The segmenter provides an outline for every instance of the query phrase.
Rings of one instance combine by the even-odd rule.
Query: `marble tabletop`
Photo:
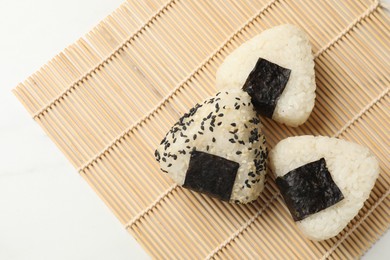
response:
[[[85,33],[118,6],[123,0],[70,0],[66,1],[52,0],[18,0],[16,1],[0,1],[0,80],[0,190],[0,259],[128,259],[149,259],[147,254],[132,236],[128,234],[116,218],[81,177],[38,125],[33,121],[24,108],[12,94],[11,89],[31,74],[52,57]],[[364,259],[390,259],[390,236],[388,231],[365,255]]]

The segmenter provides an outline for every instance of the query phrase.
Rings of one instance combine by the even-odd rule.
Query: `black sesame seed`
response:
[[[261,121],[257,118],[255,117],[249,120],[249,122],[253,124],[257,124]]]
[[[220,126],[222,123],[222,122],[220,122],[216,124],[218,125],[216,126]]]
[[[218,114],[218,117],[223,117],[224,115],[225,114],[222,113]]]
[[[231,123],[231,126],[236,127],[236,123]]]
[[[187,139],[186,138],[185,143],[187,143],[191,140]]]
[[[254,129],[249,133],[251,134],[249,138],[249,142],[253,143],[254,141],[258,141],[258,131],[256,127],[255,129]]]
[[[232,138],[228,140],[232,143],[235,143],[235,140]]]
[[[197,136],[195,133],[193,136],[193,140],[196,140]]]
[[[167,166],[167,167],[171,167],[172,165],[170,162]]]
[[[241,99],[237,97],[234,99],[239,100]]]
[[[245,142],[241,140],[240,140],[237,142],[243,145],[245,145]],[[248,150],[249,150],[249,149],[248,148]]]
[[[160,161],[161,157],[160,158],[160,154],[157,149],[156,151],[155,149],[155,159],[158,161]]]
[[[212,133],[213,131],[213,127],[210,126],[209,129]]]
[[[240,151],[236,151],[237,156],[238,155],[242,154],[242,152]]]
[[[209,151],[209,145],[207,145],[206,148],[207,151]]]
[[[167,173],[169,172],[161,168],[160,169],[161,171],[165,173]]]
[[[254,177],[255,177],[255,175],[252,171],[248,173],[249,176]]]
[[[162,157],[162,161],[165,162],[166,162],[166,158],[164,157]]]
[[[212,141],[212,142],[216,142],[216,140],[213,136]]]
[[[203,135],[203,132],[199,131],[198,130],[198,134]]]

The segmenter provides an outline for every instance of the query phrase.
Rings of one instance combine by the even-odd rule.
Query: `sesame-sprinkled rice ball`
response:
[[[263,189],[266,170],[267,151],[265,144],[265,138],[261,130],[262,125],[251,102],[251,97],[241,89],[233,89],[220,92],[213,97],[206,99],[203,103],[195,105],[190,111],[182,116],[179,120],[169,131],[161,142],[155,153],[156,160],[160,163],[161,170],[166,173],[178,184],[186,188],[212,196],[233,203],[247,203],[257,199]]]

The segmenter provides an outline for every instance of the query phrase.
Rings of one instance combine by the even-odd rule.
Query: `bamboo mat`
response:
[[[390,221],[389,206],[390,174],[389,153],[390,21],[379,2],[370,0],[350,1],[299,1],[287,0],[227,1],[189,0],[175,1],[157,0],[127,1],[85,36],[67,48],[13,91],[26,108],[126,228],[152,257],[169,259],[210,258],[280,258],[348,258],[360,256],[388,229]],[[264,122],[268,145],[272,147],[280,140],[289,136],[307,134],[335,136],[368,146],[380,160],[381,174],[363,209],[337,237],[321,242],[313,242],[304,238],[297,229],[288,213],[272,179],[268,177],[265,190],[256,202],[248,205],[230,205],[178,187],[160,171],[153,154],[155,148],[170,127],[186,110],[214,93],[215,72],[225,57],[242,43],[267,28],[284,23],[296,24],[308,33],[315,53],[317,92],[316,106],[308,122],[299,128],[290,128],[268,120]]]

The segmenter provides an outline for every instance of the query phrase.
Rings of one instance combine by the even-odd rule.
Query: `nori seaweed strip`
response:
[[[183,187],[215,197],[225,201],[229,201],[232,191],[237,172],[239,167],[239,163],[214,155],[208,153],[197,151],[192,151],[188,169],[186,173],[185,181]]]
[[[251,97],[252,102],[255,108],[258,113],[267,117],[272,118],[272,116],[276,106],[276,104],[286,85],[289,79],[291,71],[290,69],[284,68],[265,59],[259,58],[254,68],[250,73],[246,81],[243,86],[243,90],[247,92]]]
[[[295,221],[299,221],[304,219],[310,215],[318,212],[335,204],[344,198],[343,194],[334,182],[326,166],[326,162],[324,158],[322,158],[317,161],[312,162],[295,169],[289,172],[284,176],[276,178],[276,183],[292,216]]]

